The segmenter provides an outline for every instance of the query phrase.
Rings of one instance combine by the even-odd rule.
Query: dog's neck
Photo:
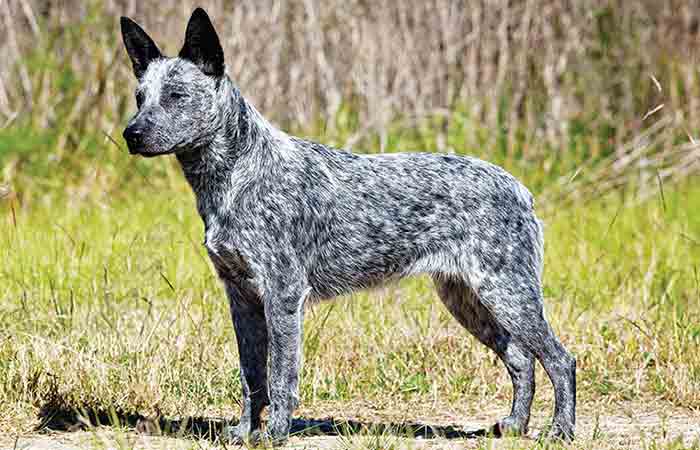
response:
[[[219,198],[220,193],[235,194],[237,186],[243,186],[256,178],[265,176],[268,169],[275,167],[274,160],[288,156],[283,154],[290,145],[280,145],[281,141],[290,141],[287,136],[264,119],[252,105],[246,101],[238,89],[229,78],[225,77],[221,80],[222,84],[219,88],[221,94],[220,115],[221,121],[209,143],[176,155],[185,176],[197,198],[198,208],[206,223],[206,215],[220,209],[229,199]]]

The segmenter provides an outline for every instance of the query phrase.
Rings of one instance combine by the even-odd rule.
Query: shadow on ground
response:
[[[39,412],[40,423],[35,431],[49,430],[58,431],[76,431],[98,426],[113,426],[134,428],[139,433],[145,434],[195,438],[216,441],[227,424],[235,425],[237,421],[220,418],[200,417],[188,417],[175,419],[164,417],[155,418],[121,412],[116,410],[106,411],[85,410],[56,407],[55,405],[45,405]],[[398,436],[428,439],[472,439],[488,435],[488,430],[482,429],[467,431],[455,426],[445,426],[415,423],[368,422],[329,418],[320,419],[308,418],[293,418],[291,434],[295,436],[332,436],[361,434],[380,435],[389,434]]]

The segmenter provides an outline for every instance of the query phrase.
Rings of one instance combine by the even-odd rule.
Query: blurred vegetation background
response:
[[[135,107],[133,74],[119,34],[119,16],[129,15],[142,25],[167,55],[178,54],[191,10],[202,5],[214,20],[225,50],[229,75],[264,115],[289,132],[359,152],[431,151],[473,155],[504,166],[536,193],[538,214],[547,223],[544,286],[548,316],[564,343],[578,358],[578,397],[583,450],[603,441],[618,449],[615,426],[598,416],[650,412],[665,418],[678,408],[700,411],[700,186],[696,175],[700,166],[699,0],[250,0],[154,1],[0,0],[0,351],[0,405],[0,430],[32,430],[42,412],[86,409],[171,415],[235,416],[239,391],[237,354],[223,291],[200,243],[203,230],[192,195],[174,158],[131,158],[120,135]],[[305,364],[301,388],[303,414],[361,418],[382,411],[395,422],[409,411],[419,417],[469,417],[468,412],[505,408],[510,397],[508,374],[490,351],[470,337],[435,300],[429,280],[419,278],[354,298],[352,302],[325,303],[311,308],[305,323]],[[543,372],[538,369],[535,425],[542,426],[551,410],[552,396]],[[621,437],[639,449],[638,437]],[[390,411],[398,398],[403,411]]]
[[[26,203],[37,194],[68,190],[82,195],[124,190],[133,176],[147,176],[152,183],[170,177],[162,165],[129,162],[120,146],[122,127],[135,109],[133,75],[119,35],[118,17],[125,14],[138,20],[166,53],[174,56],[181,47],[187,18],[196,5],[204,6],[213,18],[226,52],[228,73],[260,111],[286,130],[360,151],[431,150],[474,154],[507,166],[537,191],[566,184],[564,195],[598,195],[601,191],[629,187],[633,178],[636,192],[656,189],[660,183],[686,178],[698,167],[699,154],[693,141],[700,113],[700,83],[698,75],[700,0],[574,0],[410,0],[402,1],[328,0],[184,1],[180,2],[5,0],[0,5],[0,182]],[[125,164],[136,169],[123,171]]]

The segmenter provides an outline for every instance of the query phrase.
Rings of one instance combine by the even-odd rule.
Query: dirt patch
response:
[[[613,406],[620,414],[596,414],[589,411],[578,416],[577,441],[568,447],[585,449],[642,448],[650,446],[682,442],[684,446],[700,445],[700,412],[670,408],[654,410],[630,404]],[[468,431],[490,424],[488,419],[481,423],[463,423],[459,425],[460,433],[455,433],[446,438],[437,433],[426,434],[419,438],[406,438],[404,434],[408,428],[394,428],[393,424],[387,423],[374,428],[366,426],[346,429],[341,435],[327,428],[316,430],[322,435],[306,435],[292,437],[285,449],[308,449],[373,448],[442,449],[475,448],[485,444],[486,448],[528,448],[534,444],[536,435],[547,422],[547,417],[533,417],[533,429],[526,439],[492,439],[478,436]],[[0,449],[50,450],[99,449],[210,449],[221,448],[211,436],[188,434],[185,427],[167,436],[154,436],[137,432],[127,424],[127,428],[96,427],[86,431],[63,432],[49,431],[24,435],[18,438],[9,436],[0,437]],[[453,430],[443,426],[435,426],[436,431]],[[300,426],[302,419],[296,419],[296,427]]]

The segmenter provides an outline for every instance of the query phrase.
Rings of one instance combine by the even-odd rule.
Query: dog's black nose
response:
[[[130,150],[139,146],[142,144],[143,132],[141,128],[137,126],[131,125],[126,128],[123,133],[123,136],[128,145]]]

